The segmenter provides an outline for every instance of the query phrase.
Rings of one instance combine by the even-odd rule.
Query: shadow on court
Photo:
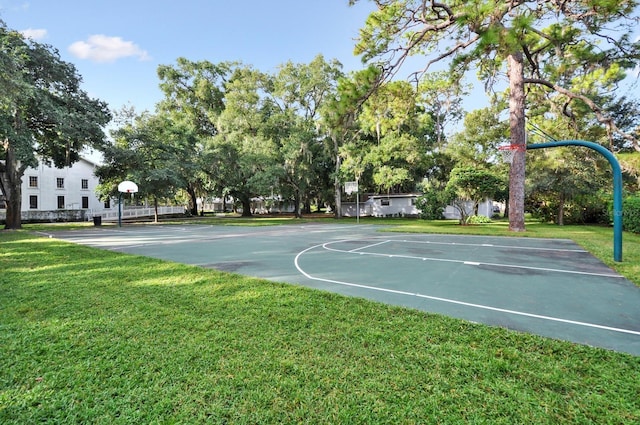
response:
[[[141,255],[301,285],[369,299],[530,333],[640,355],[640,289],[570,240],[385,233],[372,225],[305,224],[261,228],[191,225],[183,226],[129,226],[54,233],[54,237],[99,248]]]

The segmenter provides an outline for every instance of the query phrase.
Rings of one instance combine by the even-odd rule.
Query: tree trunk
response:
[[[338,147],[337,140],[334,140],[335,147],[334,147],[336,155],[336,165],[334,181],[335,199],[335,209],[334,214],[335,218],[342,218],[341,209],[341,191],[340,176],[339,178],[340,172],[341,160],[340,155],[338,151]]]
[[[507,61],[510,90],[509,101],[509,113],[510,141],[512,145],[520,146],[521,149],[516,150],[510,169],[509,194],[509,230],[518,232],[525,231],[524,212],[525,155],[526,149],[525,124],[525,99],[524,84],[523,55],[520,51],[508,56]]]
[[[503,218],[509,218],[509,205],[510,203],[508,197],[505,201],[505,207],[503,215]]]
[[[198,216],[197,205],[197,197],[194,189],[188,186],[187,191],[190,199],[189,204],[189,206],[190,214],[194,216]]]
[[[557,224],[561,226],[565,225],[564,224],[564,219],[563,221],[564,216],[565,202],[565,197],[563,193],[561,193],[559,199],[559,205],[557,215]]]
[[[12,230],[17,229],[21,229],[22,181],[22,176],[25,170],[20,167],[16,158],[14,150],[8,140],[4,140],[5,160],[5,165],[0,164],[0,187],[6,199],[6,214],[5,229]]]
[[[154,222],[157,223],[158,223],[158,202],[157,197],[155,197],[153,198],[154,202]]]
[[[305,214],[311,214],[311,201],[307,198],[304,202],[304,207],[302,213]]]
[[[294,212],[295,218],[302,218],[301,210],[300,206],[301,202],[301,197],[299,189],[295,189],[294,192]]]
[[[242,196],[240,200],[242,204],[242,216],[245,217],[250,217],[252,216],[251,207],[251,199],[250,197]]]

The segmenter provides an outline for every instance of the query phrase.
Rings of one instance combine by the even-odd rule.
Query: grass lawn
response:
[[[640,357],[505,330],[309,289],[184,265],[79,246],[23,232],[0,232],[0,424],[54,423],[248,423],[421,424],[425,423],[560,424],[640,424]],[[611,262],[612,229],[592,227],[560,227],[530,224],[525,236],[572,238],[640,285],[640,238],[625,233],[624,264]],[[401,231],[507,233],[504,224],[463,228],[442,222],[390,221]]]

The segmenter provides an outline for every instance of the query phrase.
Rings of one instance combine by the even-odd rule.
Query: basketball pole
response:
[[[122,227],[122,192],[119,192],[118,214],[118,227]]]
[[[551,142],[527,145],[526,150],[568,146],[580,146],[592,149],[602,154],[608,161],[612,167],[613,177],[613,215],[614,237],[614,261],[618,262],[622,262],[622,240],[623,218],[622,185],[622,174],[620,165],[616,157],[607,149],[596,143],[579,140],[566,140],[562,141]]]
[[[359,208],[359,180],[360,179],[356,178],[356,210],[357,224],[359,224],[360,211]]]

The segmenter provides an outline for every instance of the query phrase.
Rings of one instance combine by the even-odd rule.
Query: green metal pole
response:
[[[526,149],[537,149],[566,146],[583,146],[597,151],[603,155],[609,162],[612,168],[613,174],[613,211],[614,233],[614,261],[618,262],[622,262],[622,231],[623,225],[622,221],[623,217],[622,186],[622,174],[620,164],[614,155],[607,149],[596,143],[579,140],[567,140],[561,141],[527,145]]]

